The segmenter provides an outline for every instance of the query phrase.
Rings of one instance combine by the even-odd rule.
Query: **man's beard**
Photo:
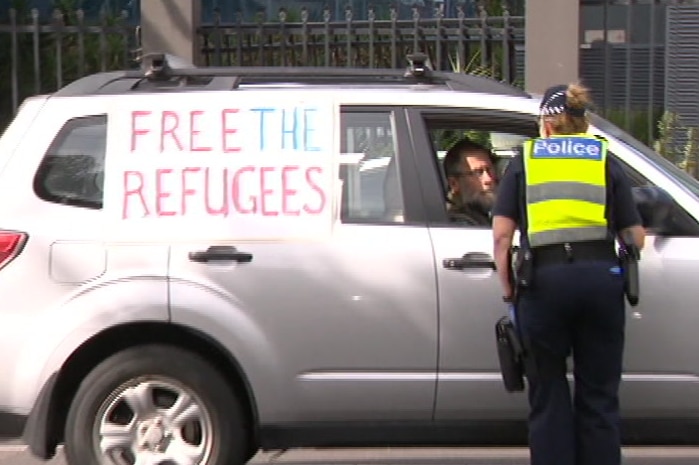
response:
[[[485,212],[489,212],[492,208],[495,202],[495,193],[492,189],[491,191],[482,191],[471,194],[462,198],[465,204],[478,208]]]

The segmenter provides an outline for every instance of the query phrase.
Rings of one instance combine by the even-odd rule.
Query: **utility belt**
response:
[[[513,266],[513,272],[515,280],[515,285],[519,288],[526,288],[531,286],[535,269],[544,266],[598,260],[596,261],[607,260],[611,262],[618,262],[618,257],[614,248],[614,242],[605,240],[595,240],[547,245],[530,249],[521,249],[517,252]]]
[[[554,244],[535,248],[531,251],[534,264],[538,267],[548,265],[560,264],[591,260],[604,260],[617,261],[617,256],[614,247],[614,242],[610,241],[599,240],[597,241],[589,241],[558,244]]]

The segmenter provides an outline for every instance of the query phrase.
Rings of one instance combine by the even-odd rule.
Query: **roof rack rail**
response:
[[[409,65],[405,71],[380,69],[358,68],[281,67],[188,67],[176,69],[170,66],[167,55],[162,53],[152,53],[142,56],[141,63],[144,77],[153,81],[167,81],[175,78],[198,77],[233,76],[241,78],[250,77],[272,77],[295,78],[315,77],[319,79],[356,78],[390,78],[399,79],[410,82],[430,84],[436,81],[444,84],[444,79],[435,79],[434,73],[426,63],[427,55],[420,53],[408,55]]]
[[[424,53],[415,53],[407,56],[408,65],[405,70],[395,69],[312,67],[197,67],[175,56],[163,53],[151,53],[139,57],[140,69],[96,74],[82,78],[58,90],[54,96],[71,96],[101,94],[117,94],[132,91],[203,90],[235,90],[243,83],[278,83],[289,82],[310,84],[327,83],[354,83],[371,84],[391,82],[401,84],[416,84],[445,86],[454,90],[524,96],[529,96],[526,92],[504,83],[483,77],[459,73],[440,72],[432,70]]]
[[[418,79],[423,78],[430,80],[434,75],[433,71],[427,63],[428,57],[423,53],[416,53],[407,55],[407,59],[409,63],[404,75],[407,78],[413,77]]]

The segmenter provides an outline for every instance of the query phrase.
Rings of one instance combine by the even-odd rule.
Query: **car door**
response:
[[[237,359],[251,386],[262,425],[339,421],[431,420],[436,380],[437,340],[437,295],[431,245],[419,194],[413,190],[417,178],[403,112],[390,108],[332,107],[335,114],[318,130],[337,134],[335,145],[327,157],[337,156],[339,180],[334,193],[336,214],[331,232],[326,236],[290,239],[234,240],[190,227],[172,247],[170,266],[172,321],[205,333],[219,341]],[[222,255],[207,261],[195,259],[197,255],[214,247],[227,247]],[[306,104],[328,105],[334,96],[304,94]],[[235,263],[231,250],[248,258]]]
[[[592,128],[594,132],[609,138],[611,155],[621,161],[634,187],[653,185],[666,189],[676,200],[675,210],[665,233],[658,235],[649,230],[640,265],[641,301],[637,307],[627,306],[626,343],[621,390],[622,414],[627,419],[685,418],[698,416],[699,392],[699,366],[692,355],[699,349],[699,341],[695,336],[698,324],[694,292],[699,254],[697,247],[699,209],[696,197],[679,188],[654,164],[645,160],[611,135]],[[495,273],[486,268],[468,268],[457,270],[439,267],[444,259],[461,258],[466,254],[488,262],[492,250],[491,229],[456,226],[445,221],[441,194],[442,184],[433,162],[422,162],[421,173],[431,237],[434,244],[440,304],[440,357],[435,418],[455,420],[482,418],[526,418],[526,398],[522,395],[507,394],[503,389],[498,372],[493,337],[493,323],[504,311],[500,298],[501,292]],[[413,111],[408,120],[415,134],[415,153],[430,153],[435,149],[427,123],[434,127],[447,126],[446,121],[454,122],[451,126],[481,130],[469,132],[471,136],[490,132],[491,140],[502,144],[498,150],[505,155],[517,137],[534,136],[533,116],[495,111],[464,111],[460,109],[458,113],[447,110]]]
[[[474,140],[491,144],[504,156],[509,156],[522,140],[535,134],[532,118],[520,115],[478,110],[425,108],[410,110],[409,117],[416,153],[426,154],[418,158],[431,238],[434,250],[439,300],[439,359],[435,420],[464,420],[526,418],[526,397],[507,393],[504,388],[499,370],[494,337],[494,325],[497,319],[505,314],[500,283],[494,268],[492,230],[489,226],[470,226],[450,222],[447,217],[445,205],[446,188],[441,159],[445,150],[461,137],[467,136]]]
[[[699,326],[699,313],[697,306],[696,278],[699,267],[699,222],[697,198],[675,185],[656,166],[641,159],[624,144],[611,138],[609,151],[621,161],[633,187],[654,186],[663,188],[675,198],[673,212],[667,219],[664,232],[659,235],[649,229],[639,265],[640,281],[640,301],[637,307],[627,306],[626,340],[621,400],[623,415],[636,418],[699,418],[699,363],[694,355],[699,351],[699,340],[696,336]]]

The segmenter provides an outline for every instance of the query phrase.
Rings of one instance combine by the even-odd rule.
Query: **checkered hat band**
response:
[[[552,94],[542,105],[540,111],[541,116],[550,116],[560,114],[566,112],[572,116],[584,116],[586,110],[580,109],[568,108],[567,103],[566,95],[565,91],[560,91]]]

